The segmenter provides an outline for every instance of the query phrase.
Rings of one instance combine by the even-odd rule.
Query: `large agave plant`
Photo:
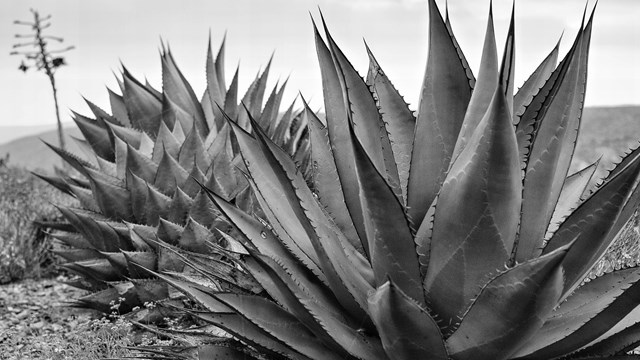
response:
[[[230,131],[221,111],[248,127],[248,114],[259,119],[275,140],[303,163],[308,141],[299,117],[292,104],[284,114],[279,112],[285,86],[275,86],[263,107],[269,64],[255,79],[241,100],[247,110],[239,111],[237,69],[228,89],[224,77],[224,41],[215,59],[209,46],[206,64],[207,88],[200,101],[179,70],[169,50],[162,50],[162,92],[140,82],[125,68],[119,81],[122,96],[110,91],[111,115],[87,101],[95,119],[75,114],[75,121],[85,139],[78,142],[86,153],[83,158],[50,146],[79,173],[76,177],[42,177],[78,199],[82,208],[59,208],[69,224],[53,235],[62,243],[57,253],[69,261],[63,266],[81,275],[81,279],[73,284],[91,292],[76,301],[76,305],[111,312],[114,302],[121,314],[149,302],[165,298],[170,294],[166,284],[137,269],[133,263],[158,271],[183,272],[184,265],[173,251],[159,244],[203,254],[211,253],[211,247],[225,247],[229,245],[217,231],[226,229],[224,222],[199,186],[200,182],[246,211],[254,212],[254,200],[246,181],[234,162],[238,150],[229,138]],[[225,277],[234,277],[234,270],[228,266],[220,269]]]
[[[254,136],[227,117],[238,142],[250,183],[265,217],[261,220],[242,210],[212,189],[207,194],[240,233],[245,250],[236,264],[264,288],[266,295],[244,291],[222,291],[161,273],[157,275],[199,302],[207,311],[191,312],[272,358],[304,359],[469,359],[640,358],[626,353],[640,343],[640,330],[635,309],[640,299],[640,271],[634,267],[611,272],[585,282],[587,275],[619,234],[637,206],[640,150],[631,151],[593,190],[589,184],[596,164],[573,174],[568,172],[580,126],[585,89],[592,18],[583,24],[565,58],[556,66],[558,50],[556,46],[514,96],[514,37],[513,15],[502,60],[499,66],[490,11],[479,75],[475,80],[447,20],[442,19],[434,0],[429,0],[429,55],[418,110],[415,117],[372,56],[366,81],[360,77],[325,28],[326,40],[314,32],[324,91],[326,124],[306,108],[311,147],[312,190],[289,154],[271,140],[257,120],[250,116]],[[217,263],[197,264],[202,274]]]

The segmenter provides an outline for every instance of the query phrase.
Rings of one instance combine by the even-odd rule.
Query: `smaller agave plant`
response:
[[[110,91],[111,115],[87,100],[95,119],[76,114],[74,120],[85,138],[77,141],[86,154],[82,157],[48,145],[78,172],[75,176],[41,177],[79,200],[80,208],[58,207],[68,223],[59,226],[53,237],[59,240],[57,254],[69,261],[63,266],[82,276],[73,285],[91,292],[75,301],[76,306],[92,308],[109,313],[115,305],[120,313],[126,313],[136,306],[166,298],[170,295],[168,286],[132,264],[139,264],[155,271],[186,272],[184,265],[174,250],[178,248],[207,256],[217,248],[230,246],[217,231],[228,231],[228,226],[200,187],[201,183],[248,212],[259,212],[243,174],[236,169],[237,145],[230,139],[230,129],[223,117],[222,112],[248,127],[248,114],[258,119],[276,141],[304,164],[309,138],[293,103],[283,114],[279,112],[286,83],[276,85],[263,106],[270,62],[251,84],[241,101],[247,111],[239,111],[238,94],[238,69],[227,89],[224,71],[224,40],[215,59],[209,46],[206,64],[207,89],[199,100],[178,68],[170,51],[162,48],[162,92],[139,81],[123,66],[122,78],[119,83],[122,96]],[[244,274],[239,274],[231,265],[220,265],[218,277],[225,278],[233,284],[242,283]]]
[[[589,280],[587,275],[622,231],[639,203],[640,149],[633,150],[593,189],[589,185],[596,163],[573,174],[568,173],[580,127],[593,16],[583,24],[567,54],[556,67],[557,45],[514,96],[514,14],[512,18],[501,65],[497,56],[491,10],[478,79],[474,78],[447,20],[442,18],[434,0],[429,0],[429,55],[416,118],[369,51],[370,67],[366,81],[361,78],[325,28],[326,42],[315,28],[315,38],[323,82],[326,124],[307,108],[305,112],[310,135],[312,186],[308,185],[302,169],[283,148],[274,143],[258,121],[249,115],[254,135],[228,116],[253,190],[265,219],[249,214],[210,188],[207,194],[238,231],[237,240],[245,247],[234,256],[237,267],[261,285],[265,292],[258,294],[238,288],[232,291],[209,288],[199,283],[155,272],[157,276],[199,302],[205,310],[188,312],[223,329],[240,342],[273,359],[459,359],[639,359],[628,352],[640,344],[637,306],[640,302],[640,270],[636,267],[620,269]],[[185,255],[190,266],[205,275],[220,262],[193,262]],[[200,355],[215,353],[208,344]]]

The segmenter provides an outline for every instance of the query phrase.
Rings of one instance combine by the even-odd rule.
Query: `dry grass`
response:
[[[35,225],[34,221],[51,221],[57,219],[60,215],[53,204],[71,204],[74,200],[55,189],[25,170],[0,165],[0,284],[27,278],[36,278],[41,276],[49,270],[55,261],[50,251],[51,245],[51,239],[41,227]]]

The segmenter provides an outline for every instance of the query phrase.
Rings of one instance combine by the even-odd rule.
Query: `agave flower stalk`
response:
[[[640,201],[637,184],[640,167],[640,150],[632,150],[592,191],[589,185],[596,164],[571,175],[568,171],[580,127],[593,16],[584,21],[570,49],[558,65],[557,45],[514,96],[514,13],[500,63],[495,44],[492,16],[490,12],[478,78],[474,77],[446,19],[442,18],[434,0],[429,1],[429,55],[417,113],[415,118],[371,53],[367,80],[361,78],[331,36],[323,20],[325,40],[314,24],[316,46],[322,76],[326,123],[306,107],[304,115],[309,128],[311,187],[290,155],[270,139],[259,123],[249,114],[253,135],[230,117],[226,117],[237,140],[252,190],[265,218],[256,218],[210,189],[207,194],[238,231],[244,250],[239,251],[237,264],[265,290],[266,294],[208,289],[185,279],[154,272],[157,276],[199,302],[207,311],[193,313],[271,357],[293,359],[534,359],[639,358],[626,352],[640,344],[640,331],[635,319],[640,286],[640,272],[636,267],[613,271],[584,283],[584,278],[621,232]]]
[[[74,120],[85,138],[78,141],[85,153],[84,158],[49,145],[78,172],[78,176],[42,177],[79,200],[82,208],[59,207],[68,222],[54,235],[60,243],[57,253],[69,261],[63,266],[81,275],[81,279],[73,284],[91,292],[74,303],[78,306],[94,308],[109,313],[113,303],[119,303],[119,312],[124,313],[145,303],[164,299],[170,295],[168,287],[136,266],[142,265],[157,271],[189,272],[170,246],[201,254],[212,254],[218,246],[224,248],[230,245],[217,231],[227,231],[229,227],[199,186],[200,182],[246,211],[260,213],[243,174],[237,170],[237,147],[230,138],[230,129],[222,116],[222,112],[248,127],[247,113],[256,118],[278,143],[304,163],[307,136],[292,103],[283,115],[279,112],[286,82],[275,86],[270,94],[266,93],[267,79],[271,61],[252,83],[244,96],[238,99],[238,69],[228,87],[225,81],[224,64],[225,45],[223,41],[217,56],[213,56],[210,44],[206,61],[207,89],[199,100],[178,68],[169,49],[163,47],[161,55],[162,71],[162,92],[138,80],[124,67],[119,83],[122,96],[110,90],[111,115],[87,100],[95,119],[76,114]],[[219,277],[234,276],[233,268],[221,266]],[[247,108],[247,112],[238,112],[239,100]],[[233,283],[242,284],[243,274],[238,274]]]

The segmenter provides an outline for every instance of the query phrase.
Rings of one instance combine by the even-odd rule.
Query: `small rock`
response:
[[[33,329],[40,329],[46,324],[42,321],[38,321],[38,322],[32,324],[29,326]]]

